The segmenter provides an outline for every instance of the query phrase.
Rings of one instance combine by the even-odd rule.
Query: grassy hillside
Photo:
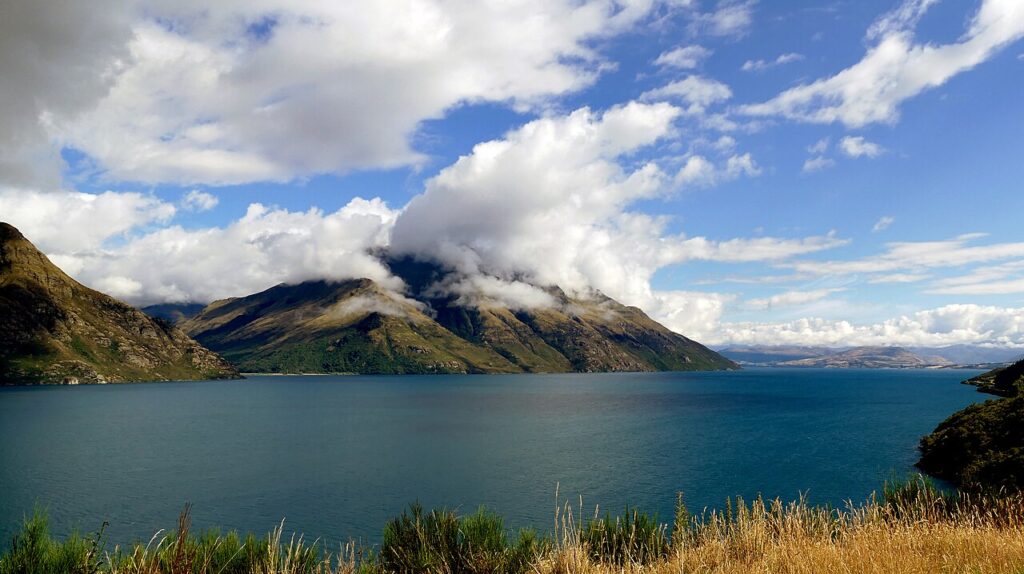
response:
[[[316,281],[293,285],[280,285],[252,296],[215,302],[181,325],[205,345],[217,350],[244,371],[308,373],[330,372],[399,374],[420,373],[517,372],[517,368],[499,354],[466,342],[440,326],[414,302],[397,297],[381,289],[368,279],[337,282]]]
[[[12,226],[0,222],[0,323],[0,384],[79,383],[223,378],[239,376],[233,367],[165,321],[154,320],[135,308],[81,285],[56,267]]]

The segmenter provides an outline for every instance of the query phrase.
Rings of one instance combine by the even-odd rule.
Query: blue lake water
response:
[[[470,511],[483,504],[499,512],[514,526],[533,525],[546,531],[554,518],[555,492],[592,511],[595,505],[618,511],[628,503],[670,519],[675,491],[684,491],[690,508],[720,507],[729,495],[794,498],[804,491],[814,503],[864,499],[888,478],[913,471],[918,439],[955,410],[987,398],[959,382],[978,371],[749,369],[742,372],[572,375],[260,377],[239,381],[0,389],[0,540],[8,540],[34,505],[47,507],[55,532],[94,531],[106,520],[108,540],[121,543],[148,538],[159,528],[172,528],[183,504],[192,502],[195,528],[212,526],[266,532],[285,517],[288,528],[335,543],[355,538],[374,543],[385,521],[414,501]]]

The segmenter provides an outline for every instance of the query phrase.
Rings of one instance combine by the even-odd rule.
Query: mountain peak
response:
[[[212,352],[198,344],[178,329],[156,321],[125,303],[81,285],[58,268],[13,226],[0,222],[0,314],[4,319],[0,324],[0,383],[45,383],[114,382],[133,380],[169,380],[237,377],[237,371]]]
[[[15,240],[19,239],[24,240],[24,237],[17,228],[5,222],[0,221],[0,244],[10,240]]]

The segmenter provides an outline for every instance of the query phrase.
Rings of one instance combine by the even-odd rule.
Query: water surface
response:
[[[286,517],[289,528],[334,542],[354,537],[374,543],[385,521],[413,501],[470,511],[483,504],[502,513],[514,526],[531,525],[547,530],[553,518],[556,484],[562,497],[617,510],[629,503],[670,518],[675,491],[684,491],[690,508],[721,506],[728,495],[795,497],[805,492],[814,503],[864,499],[888,477],[912,472],[918,439],[951,413],[986,397],[959,383],[977,371],[748,369],[740,372],[576,375],[260,377],[239,381],[0,389],[0,540],[8,540],[35,503],[47,507],[56,532],[96,530],[105,520],[112,543],[149,538],[158,528],[171,528],[183,503],[192,502],[195,527],[216,526],[264,532]]]

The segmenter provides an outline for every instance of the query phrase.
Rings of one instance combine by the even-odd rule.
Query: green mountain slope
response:
[[[520,371],[501,355],[463,340],[436,323],[414,302],[399,298],[381,289],[368,279],[337,282],[316,281],[293,285],[280,285],[248,297],[219,301],[210,305],[198,315],[182,323],[182,327],[207,346],[217,350],[244,371],[313,373],[334,372],[401,374],[422,373],[516,372]]]
[[[152,319],[140,311],[117,300],[79,284],[54,265],[12,226],[0,222],[0,323],[0,384],[82,383],[223,378],[239,376],[232,366],[170,324]]]
[[[430,288],[445,271],[431,264],[408,261],[392,263],[392,267],[410,286],[411,298],[391,293],[366,279],[337,282],[314,281],[295,285],[281,285],[251,296],[215,302],[181,326],[198,341],[222,354],[244,371],[265,372],[444,373],[581,372],[729,369],[737,366],[703,346],[669,330],[647,317],[642,311],[600,296],[585,300],[571,298],[556,288],[549,290],[557,304],[550,308],[521,311],[492,306],[463,306],[451,297],[430,295]]]
[[[990,488],[1024,489],[1024,360],[1007,367],[995,370],[964,382],[978,385],[980,391],[1004,397],[971,406],[956,413],[941,423],[933,432],[922,439],[920,444],[921,458],[917,465],[927,472],[961,486],[980,486]]]

